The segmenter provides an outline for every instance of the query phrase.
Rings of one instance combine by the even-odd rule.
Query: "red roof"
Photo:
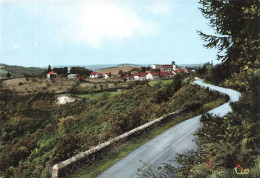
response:
[[[168,73],[164,72],[160,72],[161,77],[162,76],[166,76],[165,77],[169,76]]]
[[[162,65],[163,68],[173,68],[173,66],[171,65]]]
[[[178,70],[173,70],[173,72],[178,73]]]
[[[102,73],[98,73],[99,76],[103,76],[103,74]]]
[[[185,69],[179,69],[178,72],[183,73],[185,73]]]
[[[76,78],[80,80],[84,79],[84,77],[83,76],[79,76],[79,77]]]
[[[145,77],[146,75],[146,73],[139,73],[139,77]]]
[[[145,77],[146,75],[146,73],[135,73],[134,76]]]
[[[160,73],[150,72],[153,76],[158,76],[159,74]]]
[[[51,71],[47,74],[52,74],[57,73],[55,71]]]
[[[105,73],[105,74],[109,76],[109,73]]]
[[[129,78],[134,78],[134,76],[133,75],[129,75]]]
[[[99,73],[97,72],[91,72],[90,76],[91,75],[95,75]]]

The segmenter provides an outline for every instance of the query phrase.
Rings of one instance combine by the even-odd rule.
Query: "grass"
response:
[[[201,114],[200,111],[189,111],[191,112],[186,112],[179,115],[174,118],[174,119],[162,124],[158,127],[150,130],[132,139],[127,141],[114,150],[110,152],[100,160],[96,160],[95,162],[80,169],[74,174],[69,176],[69,177],[74,178],[75,177],[90,178],[98,176],[101,173],[126,156],[130,153],[144,144],[153,138],[159,135],[165,131],[181,122]],[[201,111],[208,111],[224,103],[225,103],[225,99],[221,98],[220,99],[207,103],[203,105]]]
[[[219,98],[219,99],[212,101],[203,105],[202,107],[202,111],[206,112],[217,106],[219,106],[223,104],[224,102],[225,104],[225,98]]]
[[[150,81],[148,84],[153,87],[155,85],[161,82],[164,84],[171,83],[172,82],[172,78],[171,80],[164,80],[154,81]]]
[[[87,94],[83,94],[75,95],[76,97],[81,98],[82,98],[97,99],[101,97],[105,92],[101,92],[103,93],[97,93]],[[107,93],[110,98],[115,96],[116,95],[120,94],[123,90],[119,91],[111,92],[107,92]]]
[[[60,94],[55,95],[58,96],[64,96],[75,97],[80,99],[84,98],[88,98],[92,100],[98,99],[102,97],[101,96],[106,92],[102,92],[100,93],[95,93],[87,94],[83,94],[73,95],[68,93]],[[114,96],[119,94],[123,92],[123,90],[119,90],[121,91],[107,92],[107,93],[109,97],[110,98],[114,97]]]

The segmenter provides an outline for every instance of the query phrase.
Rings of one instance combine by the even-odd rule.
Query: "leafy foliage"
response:
[[[260,3],[256,0],[201,0],[198,2],[202,5],[200,9],[205,18],[209,20],[209,24],[215,31],[215,35],[207,35],[200,31],[198,33],[206,43],[204,47],[211,48],[216,47],[218,51],[217,59],[222,60],[222,63],[211,68],[207,68],[207,64],[197,71],[199,75],[206,78],[209,82],[238,90],[243,93],[239,102],[231,104],[233,111],[223,118],[207,114],[202,116],[200,121],[203,125],[197,133],[197,143],[199,148],[197,152],[190,151],[177,157],[177,162],[182,165],[174,176],[179,177],[206,177],[210,176],[221,177],[235,177],[234,170],[238,163],[244,168],[250,168],[250,173],[246,176],[253,177],[260,177],[259,168],[254,167],[259,164],[259,146],[260,141],[259,124],[259,107],[260,109],[259,94],[260,88],[259,61],[260,49],[259,44],[260,36],[259,29]]]
[[[89,76],[92,71],[83,67],[71,67],[70,72],[70,73],[75,74],[82,76]]]
[[[10,91],[6,91],[2,90],[0,94],[0,105],[1,109],[0,118],[0,138],[1,142],[0,153],[1,160],[0,165],[1,176],[10,177],[31,177],[50,176],[50,167],[54,164],[64,160],[78,153],[125,132],[168,113],[187,106],[186,102],[190,103],[194,100],[200,102],[217,100],[218,96],[192,85],[185,85],[181,80],[185,77],[180,76],[171,82],[165,84],[160,83],[152,87],[144,82],[132,84],[132,88],[110,98],[106,92],[100,97],[92,99],[77,100],[73,103],[62,105],[55,105],[56,96],[54,94],[42,93],[36,95],[20,96],[14,94]],[[186,97],[186,101],[182,100]]]

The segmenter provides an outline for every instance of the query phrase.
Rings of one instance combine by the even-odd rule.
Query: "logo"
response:
[[[236,174],[249,174],[250,170],[249,172],[249,169],[243,169],[240,164],[239,162],[235,168],[234,167]]]

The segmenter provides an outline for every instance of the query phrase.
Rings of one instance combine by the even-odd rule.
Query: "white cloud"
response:
[[[93,1],[87,0],[83,1],[83,0],[72,1],[68,0],[60,1],[56,2],[54,1],[51,3],[47,1],[43,1],[39,3],[27,3],[25,8],[33,15],[44,17],[45,21],[48,21],[50,27],[56,26],[52,24],[58,24],[55,29],[50,29],[58,40],[66,40],[66,42],[85,43],[95,48],[98,48],[106,41],[118,42],[127,39],[138,36],[148,36],[157,32],[158,28],[157,24],[151,21],[148,21],[137,14],[136,9],[128,3],[118,0],[97,0]]]
[[[38,47],[38,43],[34,43],[34,47],[37,48]]]
[[[125,7],[122,3],[115,3],[115,1],[100,0],[98,1],[88,1],[80,8],[79,13],[72,17],[71,22],[61,30],[61,34],[67,36],[76,42],[83,42],[88,44],[96,48],[100,47],[105,40],[114,41],[114,42],[140,35],[148,35],[152,34],[156,32],[157,28],[156,24],[152,22],[147,22],[137,15],[134,9]]]
[[[86,3],[84,7],[82,7],[81,11],[71,24],[71,28],[75,29],[74,33],[70,34],[73,40],[86,42],[96,48],[98,48],[104,40],[117,41],[129,38],[138,35],[149,35],[155,32],[157,27],[154,23],[150,22],[145,22],[142,18],[137,15],[133,9],[129,9],[119,4],[116,4],[109,1],[96,1],[94,2]]]
[[[13,49],[15,49],[15,50],[20,48],[20,45],[19,44],[15,44],[14,46],[13,44]]]

